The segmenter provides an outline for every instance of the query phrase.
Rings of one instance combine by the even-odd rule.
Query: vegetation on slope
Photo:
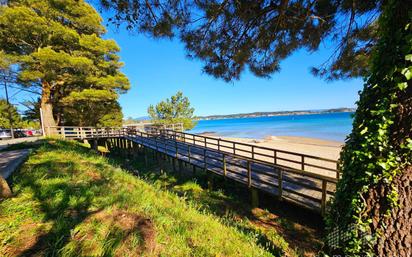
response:
[[[167,256],[270,256],[269,252],[257,245],[257,239],[233,227],[225,225],[215,216],[197,208],[189,202],[185,202],[175,194],[163,190],[159,187],[153,186],[111,164],[104,157],[98,157],[89,150],[73,142],[57,141],[47,141],[34,151],[19,172],[15,173],[11,179],[15,197],[0,202],[0,256],[21,256],[36,253],[47,256],[140,256],[162,255]]]
[[[310,257],[317,256],[323,245],[322,241],[323,227],[322,217],[315,213],[295,205],[280,201],[271,195],[259,194],[260,208],[252,207],[249,200],[250,194],[249,189],[243,185],[206,172],[198,168],[194,172],[191,165],[175,165],[175,170],[170,158],[163,159],[163,155],[156,158],[150,158],[150,156],[157,157],[149,152],[148,164],[144,165],[144,155],[131,155],[119,149],[112,149],[109,155],[111,160],[119,164],[125,169],[138,173],[141,178],[153,185],[178,195],[190,204],[203,212],[211,213],[227,226],[231,226],[256,239],[257,244],[266,249],[274,256],[287,256],[292,257],[301,256]]]

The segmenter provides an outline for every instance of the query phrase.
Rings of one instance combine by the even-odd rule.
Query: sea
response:
[[[352,129],[352,113],[348,112],[340,113],[311,114],[303,115],[292,115],[263,117],[241,118],[210,120],[199,120],[198,123],[189,133],[214,133],[219,136],[226,137],[254,138],[261,139],[270,136],[295,136],[315,138],[343,142]]]

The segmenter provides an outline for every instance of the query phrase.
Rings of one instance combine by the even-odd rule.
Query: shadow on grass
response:
[[[71,158],[56,160],[49,156],[48,158],[39,157],[39,159],[26,163],[22,169],[13,176],[13,184],[19,184],[19,188],[24,189],[29,188],[33,194],[33,199],[39,203],[39,207],[44,216],[43,222],[52,224],[51,229],[38,237],[36,242],[30,245],[27,249],[21,250],[18,256],[30,256],[40,254],[44,256],[54,256],[59,255],[59,251],[65,246],[70,239],[72,230],[79,224],[83,222],[86,218],[101,211],[106,207],[112,205],[116,202],[116,198],[99,205],[97,207],[93,205],[93,199],[98,195],[103,194],[109,190],[109,182],[102,176],[96,172],[102,169],[104,165],[97,163],[87,163],[87,168],[81,166],[77,160],[75,161]],[[46,149],[36,149],[44,153],[47,151],[58,151],[63,148],[70,155],[70,150],[74,150],[78,153],[88,153],[90,150],[62,141],[56,142],[50,141],[51,145],[47,144]],[[20,191],[16,191],[16,196]]]

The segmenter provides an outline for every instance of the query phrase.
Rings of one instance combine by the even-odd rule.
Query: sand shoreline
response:
[[[198,134],[201,135],[216,138],[220,138],[243,143],[251,144],[259,146],[271,148],[281,150],[288,151],[310,155],[334,160],[338,160],[340,153],[341,149],[344,144],[343,142],[306,137],[290,136],[269,136],[263,139],[244,138],[228,137],[223,137],[218,134],[214,132],[206,132]]]

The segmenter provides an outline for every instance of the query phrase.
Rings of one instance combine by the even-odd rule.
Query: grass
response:
[[[250,194],[247,188],[230,180],[226,181],[220,176],[211,176],[198,169],[194,174],[191,166],[186,167],[181,165],[177,172],[173,172],[172,163],[166,160],[159,162],[159,157],[153,159],[149,157],[149,166],[143,165],[144,159],[142,155],[131,157],[115,150],[110,154],[111,160],[128,170],[137,172],[142,179],[153,185],[178,195],[191,205],[204,212],[214,214],[222,223],[256,239],[257,244],[275,256],[317,256],[322,246],[323,220],[319,215],[296,206],[278,201],[274,197],[262,194],[260,196],[260,208],[253,208],[249,205],[250,201]],[[213,188],[209,187],[212,180]]]
[[[237,226],[190,200],[183,194],[178,195],[177,191],[191,192],[195,195],[204,192],[195,182],[181,185],[173,192],[165,189],[165,185],[147,182],[110,163],[106,158],[97,156],[94,152],[77,143],[57,140],[46,140],[36,147],[25,164],[10,178],[15,197],[0,202],[0,256],[26,256],[30,255],[43,256],[272,256],[271,250],[262,246],[259,235],[245,229],[241,226]]]

